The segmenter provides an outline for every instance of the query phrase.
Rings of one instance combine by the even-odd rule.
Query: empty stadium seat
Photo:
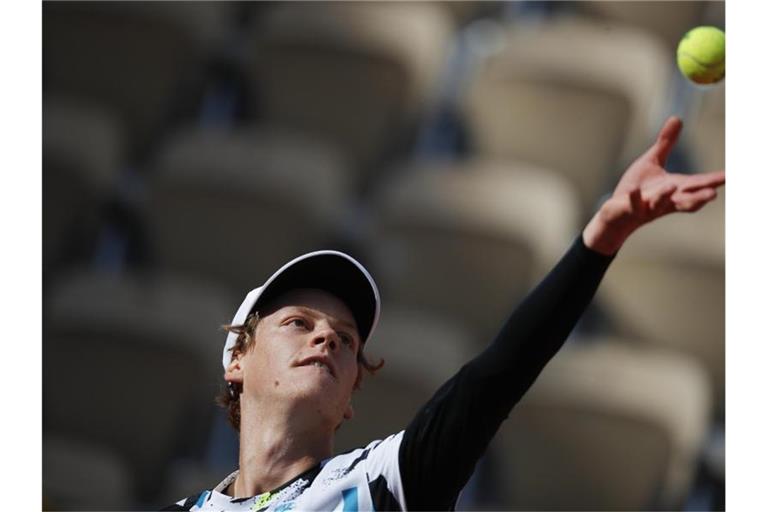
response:
[[[484,345],[494,336],[513,307],[561,256],[576,236],[577,200],[570,184],[555,173],[536,167],[505,161],[478,160],[465,163],[441,164],[415,164],[391,173],[398,176],[380,189],[372,202],[371,255],[374,267],[380,273],[383,293],[397,302],[464,324],[478,342]]]
[[[84,439],[69,439],[52,436],[44,436],[42,444],[43,459],[42,464],[43,510],[120,510],[128,508],[135,508],[133,479],[132,474],[125,461],[117,454],[105,447]]]
[[[677,215],[664,218],[638,230],[621,250],[598,291],[598,299],[613,322],[618,332],[637,342],[670,349],[692,356],[707,369],[711,382],[711,389],[716,406],[722,410],[724,396],[725,374],[725,192],[721,189],[718,199],[693,215]]]
[[[660,124],[660,113],[669,93],[670,73],[669,58],[662,44],[650,34],[628,28],[608,28],[598,23],[576,18],[562,18],[530,25],[513,24],[505,31],[496,51],[480,59],[468,81],[467,90],[462,102],[472,148],[476,154],[518,159],[553,169],[569,179],[579,193],[582,219],[587,220],[599,197],[611,189],[626,164],[647,148]]]
[[[447,0],[442,0],[437,3],[449,12],[455,23],[458,27],[465,25],[473,20],[480,18],[498,15],[503,9],[506,3],[502,1],[492,0],[480,2],[475,1]]]
[[[713,87],[697,88],[691,91],[691,110],[685,121],[685,128],[682,133],[682,138],[689,151],[691,162],[695,170],[702,172],[725,169],[725,102],[726,88],[724,83]]]
[[[448,16],[438,5],[427,3],[391,2],[289,2],[279,4],[262,15],[253,26],[245,54],[245,71],[250,80],[250,96],[263,120],[320,137],[335,145],[350,157],[362,188],[370,180],[381,160],[409,145],[415,138],[417,124],[433,90],[445,56],[445,49],[452,25]]]
[[[121,126],[111,112],[86,101],[77,101],[70,98],[45,96],[43,103],[43,129],[42,138],[43,160],[43,267],[46,272],[85,262],[93,253],[106,222],[105,217],[105,206],[115,198],[120,171],[124,156]]]
[[[305,137],[296,137],[266,129],[246,128],[235,131],[224,131],[190,128],[177,132],[160,152],[148,172],[148,196],[144,212],[154,265],[162,271],[190,274],[231,286],[238,294],[263,282],[273,270],[299,254],[328,246],[340,227],[348,200],[348,174],[343,160],[332,149]]]
[[[167,123],[183,114],[192,115],[202,96],[205,67],[209,59],[227,39],[231,21],[231,4],[226,2],[52,2],[43,5],[43,87],[46,92],[75,96],[113,109],[124,126],[131,156],[139,158],[148,150]]]
[[[549,364],[503,425],[492,448],[498,455],[495,459],[498,468],[497,477],[503,498],[498,508],[509,510],[680,510],[690,488],[708,425],[710,406],[706,375],[702,368],[690,359],[660,351],[645,350],[615,341],[595,340],[591,343],[567,345]]]
[[[139,500],[148,500],[162,485],[165,470],[173,456],[194,456],[204,449],[214,408],[213,401],[222,384],[220,361],[223,336],[220,326],[230,321],[236,301],[218,289],[191,282],[158,277],[140,277],[100,272],[81,272],[61,279],[45,298],[43,342],[43,432],[46,437],[85,442],[108,451],[124,462],[135,486],[128,491]],[[45,472],[53,481],[67,480],[56,471],[75,471],[65,465],[52,462]],[[88,479],[88,471],[99,467],[85,465],[78,466],[79,478]],[[75,448],[69,459],[77,458]]]
[[[655,34],[661,38],[671,51],[675,50],[679,41],[686,32],[697,25],[714,24],[724,25],[725,11],[725,2],[666,1],[662,2],[632,1],[613,2],[599,1],[583,1],[574,3],[576,8],[605,24],[632,26]]]

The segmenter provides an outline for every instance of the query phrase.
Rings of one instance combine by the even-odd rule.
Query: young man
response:
[[[554,269],[515,310],[491,344],[443,385],[401,432],[342,455],[333,456],[333,437],[338,426],[353,415],[350,401],[363,369],[376,370],[365,358],[363,349],[377,322],[380,308],[377,287],[368,272],[351,257],[334,251],[320,251],[297,258],[276,272],[263,286],[249,293],[235,316],[224,350],[225,378],[229,386],[230,419],[240,432],[240,468],[215,487],[178,502],[168,510],[431,510],[452,509],[462,489],[498,427],[563,343],[590,301],[610,262],[629,235],[641,226],[671,212],[694,212],[716,197],[716,189],[725,183],[724,171],[693,175],[670,174],[663,167],[683,125],[674,116],[666,122],[653,146],[628,168],[611,197],[605,202]]]

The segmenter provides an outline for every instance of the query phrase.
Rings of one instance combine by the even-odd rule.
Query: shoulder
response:
[[[402,510],[405,501],[399,465],[399,451],[403,435],[402,431],[381,440],[374,441],[365,446],[333,457],[324,462],[317,486],[332,493],[341,490],[345,503],[349,500],[360,500],[361,509],[386,510]]]
[[[383,439],[370,442],[367,446],[355,449],[335,456],[325,461],[324,467],[339,469],[345,468],[349,471],[360,465],[364,466],[369,473],[374,470],[379,466],[384,465],[391,466],[392,462],[397,462],[399,450],[403,435],[403,431],[391,435]]]

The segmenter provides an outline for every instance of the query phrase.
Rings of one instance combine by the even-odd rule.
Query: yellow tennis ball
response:
[[[688,31],[681,40],[677,49],[677,64],[683,75],[692,81],[699,84],[710,84],[718,82],[725,76],[725,33],[716,27],[708,26],[701,26]]]

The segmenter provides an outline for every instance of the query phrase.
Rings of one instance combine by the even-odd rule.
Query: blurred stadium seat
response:
[[[447,14],[439,5],[425,2],[285,2],[262,14],[253,26],[246,53],[245,70],[250,80],[250,95],[264,121],[320,137],[335,145],[348,156],[358,174],[360,187],[365,188],[381,161],[413,145],[420,116],[429,100],[445,57],[445,49],[452,25]]]
[[[373,201],[370,252],[377,272],[381,276],[383,292],[390,300],[455,321],[463,322],[479,343],[485,344],[495,335],[506,315],[550,265],[554,264],[576,235],[577,201],[571,185],[555,173],[530,165],[501,160],[478,160],[465,163],[413,164],[391,174],[395,177],[379,189]]]
[[[576,8],[603,24],[632,26],[652,33],[660,37],[668,47],[668,51],[674,51],[683,35],[694,26],[705,24],[715,24],[724,27],[725,15],[725,1],[680,1],[668,0],[661,2],[637,1],[590,1],[574,2]]]
[[[135,492],[131,470],[124,459],[114,452],[97,443],[92,443],[87,440],[59,438],[54,435],[43,435],[43,510],[121,510],[135,503]]]
[[[702,369],[690,359],[672,356],[663,351],[641,350],[615,341],[595,340],[591,343],[568,345],[554,358],[502,427],[493,446],[498,454],[499,488],[504,495],[500,507],[507,510],[681,510],[694,475],[708,424],[710,406],[706,377]]]
[[[466,1],[456,0],[441,0],[436,2],[449,12],[457,27],[463,26],[475,19],[496,16],[502,11],[507,2],[496,0],[491,0],[478,2],[473,0]]]
[[[110,112],[92,104],[86,100],[75,101],[67,98],[46,96],[44,100],[42,144],[43,156],[43,268],[48,277],[72,265],[85,264],[93,254],[105,223],[106,206],[116,197],[120,167],[124,156],[120,124]]]
[[[169,122],[181,115],[193,115],[203,93],[207,62],[226,40],[231,23],[231,2],[46,2],[43,7],[43,90],[48,93],[63,94],[88,100],[113,110],[124,127],[127,145],[131,157],[144,154],[155,142]]]
[[[669,349],[694,357],[708,372],[713,400],[718,411],[722,412],[724,405],[725,377],[725,194],[722,190],[717,200],[705,207],[694,216],[681,215],[667,217],[641,229],[623,247],[598,292],[598,298],[615,325],[618,333],[638,342]]]
[[[213,287],[162,277],[139,277],[99,272],[83,272],[61,279],[47,297],[45,305],[43,375],[43,432],[46,437],[86,442],[114,454],[124,462],[136,487],[129,491],[141,501],[146,501],[160,489],[169,462],[176,456],[191,456],[204,449],[213,410],[213,398],[221,387],[221,334],[219,326],[228,322],[235,303],[228,295]],[[81,472],[77,478],[100,478],[87,472],[100,468],[99,464],[70,467],[49,458],[51,465],[44,469],[44,479],[56,482],[66,478],[55,471]]]
[[[564,18],[535,24],[509,27],[498,50],[477,64],[475,74],[470,78],[463,104],[471,144],[474,154],[514,158],[556,170],[569,179],[579,192],[582,219],[587,219],[599,197],[611,188],[624,164],[644,150],[653,133],[670,84],[669,59],[659,41],[647,33],[627,28],[607,30],[599,24],[585,19]]]
[[[713,171],[725,168],[725,84],[721,84],[714,87],[709,87],[705,89],[697,89],[691,92],[691,111],[686,120],[686,126],[682,134],[683,142],[688,146],[694,168],[703,171]]]
[[[160,271],[190,274],[230,286],[240,294],[260,284],[276,268],[299,254],[331,245],[343,219],[349,198],[349,176],[345,163],[333,149],[310,139],[258,128],[245,128],[233,131],[206,130],[191,127],[176,132],[150,165],[147,196],[144,212],[153,263]]]

